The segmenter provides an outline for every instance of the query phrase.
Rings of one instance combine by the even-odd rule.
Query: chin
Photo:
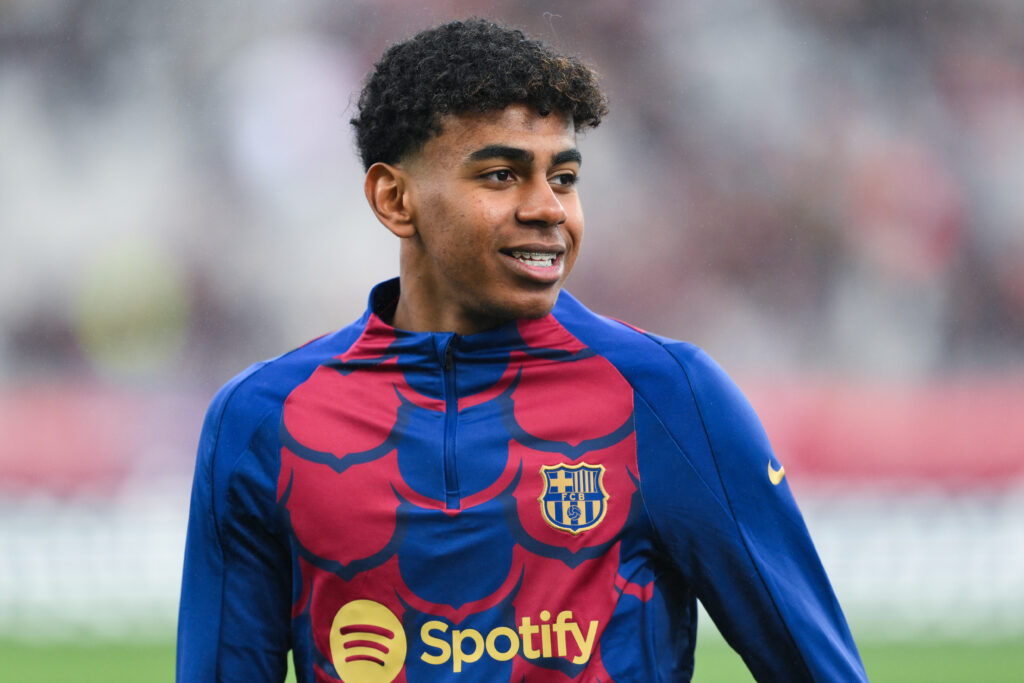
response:
[[[481,318],[488,318],[496,322],[523,319],[536,319],[541,318],[549,314],[556,303],[561,287],[545,290],[547,291],[519,292],[511,296],[507,292],[505,296],[492,298],[476,309]]]
[[[554,296],[528,302],[524,302],[517,306],[514,306],[514,313],[510,317],[517,319],[534,319],[541,318],[549,314],[553,308],[557,299],[557,294]]]

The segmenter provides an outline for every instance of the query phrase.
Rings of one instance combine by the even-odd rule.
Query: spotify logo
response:
[[[391,683],[402,669],[407,651],[406,637],[401,624],[395,615],[384,605],[370,600],[355,600],[344,605],[336,614],[331,627],[330,640],[331,656],[336,670],[343,680],[349,683]]]

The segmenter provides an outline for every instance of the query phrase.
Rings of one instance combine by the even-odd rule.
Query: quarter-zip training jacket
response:
[[[201,435],[190,511],[178,634],[178,678],[183,681],[282,681],[290,649],[299,681],[686,681],[692,676],[698,599],[759,681],[866,681],[853,640],[778,462],[751,406],[724,372],[699,349],[593,314],[564,291],[551,314],[468,336],[400,331],[383,322],[399,296],[397,279],[374,288],[367,312],[354,324],[245,371],[226,385],[212,402]]]

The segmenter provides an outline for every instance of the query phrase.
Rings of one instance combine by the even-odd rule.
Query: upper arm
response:
[[[248,408],[225,388],[212,403],[203,426],[197,457],[189,515],[178,626],[177,680],[284,680],[290,623],[290,553],[282,535],[276,511],[276,479],[280,456],[275,448],[276,422],[271,414],[255,425]]]
[[[656,405],[646,399],[638,410],[638,439],[650,440],[641,470],[645,496],[656,530],[720,630],[759,680],[856,680],[864,675],[852,638],[785,478],[773,485],[768,472],[769,463],[779,467],[759,419],[739,389],[711,359],[694,347],[679,344],[669,348],[679,365],[677,389],[669,401]]]

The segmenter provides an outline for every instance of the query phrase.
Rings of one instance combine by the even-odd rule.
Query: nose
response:
[[[545,178],[524,186],[525,191],[520,204],[516,212],[516,217],[519,222],[540,227],[546,227],[563,223],[567,220],[567,213],[558,197]]]

